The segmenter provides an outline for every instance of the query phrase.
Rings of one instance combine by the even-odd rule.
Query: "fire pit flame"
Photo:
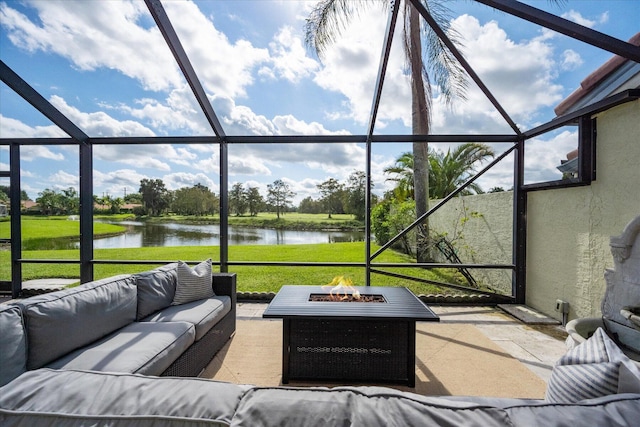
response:
[[[353,283],[351,279],[343,276],[337,276],[328,284],[324,287],[332,287],[329,292],[329,296],[331,300],[338,301],[349,299],[350,297],[356,300],[359,300],[361,296],[358,290],[353,287]]]

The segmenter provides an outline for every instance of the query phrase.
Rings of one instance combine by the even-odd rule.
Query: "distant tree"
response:
[[[78,192],[74,187],[69,187],[63,191],[60,199],[62,205],[63,213],[68,214],[75,214],[79,213],[79,207],[80,201]]]
[[[65,205],[66,205],[63,194],[51,189],[47,188],[39,193],[39,197],[35,199],[40,208],[41,213],[45,215],[59,215],[65,213]]]
[[[141,179],[140,184],[139,193],[141,193],[143,205],[150,216],[159,216],[171,205],[171,194],[161,179]]]
[[[321,194],[321,201],[325,210],[328,214],[328,218],[332,218],[332,214],[340,212],[342,210],[340,194],[343,189],[343,185],[333,178],[331,178],[316,186]]]
[[[248,187],[245,193],[246,196],[246,200],[249,212],[251,216],[256,216],[264,206],[264,199],[260,193],[258,187]]]
[[[243,215],[246,211],[248,206],[247,199],[247,195],[245,191],[242,183],[235,183],[229,192],[229,211],[237,216]]]
[[[354,171],[348,178],[345,190],[346,196],[346,202],[344,203],[346,212],[354,215],[357,220],[361,221],[365,219],[366,211],[365,212],[366,189],[366,175],[364,171]],[[370,187],[374,187],[372,183]]]
[[[506,190],[504,188],[499,186],[494,186],[496,187],[492,187],[489,191],[488,189],[488,193],[492,193],[503,192]]]
[[[125,204],[142,204],[142,197],[140,193],[130,193],[126,195],[125,195],[123,199]]]
[[[191,187],[184,187],[177,190],[173,193],[173,198],[171,206],[173,212],[183,215],[192,215],[199,216],[216,213],[218,211],[219,201],[218,197],[207,187],[199,183]]]
[[[109,197],[109,207],[110,213],[115,214],[121,213],[120,212],[120,210],[124,204],[124,202],[123,198],[117,197]]]
[[[287,207],[291,205],[291,200],[295,195],[295,193],[291,191],[289,185],[280,179],[279,179],[270,184],[266,187],[268,188],[267,203],[276,209],[277,218],[280,218],[280,213],[285,211]]]
[[[0,198],[4,197],[2,195],[4,194],[7,198],[2,200],[9,200],[10,192],[10,188],[11,187],[7,186],[0,185]],[[23,201],[31,200],[25,190],[21,190],[20,193],[20,200]]]
[[[317,214],[322,213],[323,206],[321,202],[313,199],[310,197],[305,197],[300,203],[298,207],[298,213]]]

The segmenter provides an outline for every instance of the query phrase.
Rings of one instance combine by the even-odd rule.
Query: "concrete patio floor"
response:
[[[524,323],[497,307],[473,306],[446,306],[428,305],[434,312],[439,315],[441,323],[463,323],[473,325],[478,329],[488,338],[523,364],[544,381],[548,382],[555,363],[566,351],[565,340],[567,335],[562,325],[544,324],[533,325]],[[268,304],[253,302],[239,302],[237,306],[237,320],[263,320],[262,315]]]

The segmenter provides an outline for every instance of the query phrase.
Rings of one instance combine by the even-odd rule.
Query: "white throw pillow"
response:
[[[598,328],[590,338],[566,353],[556,364],[549,380],[545,399],[550,402],[565,403],[574,403],[579,401],[618,393],[621,367],[624,373],[625,380],[630,379],[629,374],[635,375],[637,368],[634,363],[623,353],[602,328]]]
[[[204,261],[192,268],[182,261],[178,261],[177,272],[177,276],[176,291],[173,300],[172,305],[178,305],[197,300],[208,298],[214,296],[212,288],[212,271],[211,267],[212,263],[211,259]]]

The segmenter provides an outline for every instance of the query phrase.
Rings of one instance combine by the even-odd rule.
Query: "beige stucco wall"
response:
[[[491,264],[512,264],[513,218],[513,191],[492,193],[454,198],[441,207],[430,219],[429,226],[436,232],[446,234],[448,239],[454,243],[458,255],[462,263]],[[477,281],[503,294],[512,295],[512,269],[471,269],[470,272]],[[439,201],[432,201],[432,206],[436,205]]]
[[[526,304],[561,321],[562,315],[554,311],[556,298],[570,302],[569,318],[601,316],[600,307],[605,288],[604,271],[614,265],[609,246],[609,236],[620,234],[627,223],[640,214],[640,101],[634,101],[613,108],[597,116],[597,135],[596,156],[597,179],[590,186],[530,192],[528,196],[527,223],[527,281]]]

